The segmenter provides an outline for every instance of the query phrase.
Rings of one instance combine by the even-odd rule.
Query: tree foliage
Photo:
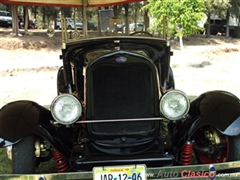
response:
[[[226,15],[226,10],[231,6],[230,4],[230,0],[206,0],[205,2],[206,10],[206,14],[210,16],[214,14],[214,15],[218,15],[220,17],[225,17]]]
[[[231,14],[232,14],[239,18],[240,16],[240,0],[231,0],[230,2],[231,6],[230,10]]]
[[[240,0],[232,0],[230,1],[231,7],[229,9],[229,13],[234,16],[235,16],[235,17],[237,21],[236,23],[238,24],[238,27],[234,29],[236,30],[234,35],[237,37],[240,37]]]
[[[7,10],[7,8],[6,4],[4,4],[0,3],[0,10]]]
[[[230,0],[206,0],[205,3],[206,9],[205,13],[206,13],[208,18],[207,21],[207,37],[210,37],[210,22],[211,16],[216,15],[219,17],[226,17],[227,11],[227,9],[231,6],[230,4]]]
[[[163,20],[164,16],[168,17],[169,30],[169,34],[171,37],[176,36],[174,37],[186,36],[197,33],[198,31],[202,30],[202,28],[198,26],[198,21],[199,21],[204,17],[204,13],[203,13],[205,9],[204,0],[149,0],[149,2],[144,8],[148,9],[149,11],[155,18],[153,25],[153,30],[157,30],[162,33],[163,31]],[[182,31],[177,31],[176,28],[182,28]]]

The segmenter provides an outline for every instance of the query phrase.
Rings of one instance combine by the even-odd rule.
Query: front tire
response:
[[[240,135],[236,136],[230,136],[228,137],[229,145],[229,152],[228,161],[235,161],[240,159],[240,148],[239,150],[240,144]]]
[[[35,173],[35,145],[34,136],[27,136],[17,143],[12,146],[12,173],[15,174],[31,174]]]

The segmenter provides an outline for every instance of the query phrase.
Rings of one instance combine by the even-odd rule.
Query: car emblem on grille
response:
[[[127,61],[127,58],[126,58],[122,56],[121,56],[117,58],[116,57],[116,61],[119,63],[123,63]]]

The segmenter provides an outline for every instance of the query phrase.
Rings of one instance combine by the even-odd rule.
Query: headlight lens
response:
[[[60,123],[66,125],[71,124],[77,121],[81,115],[82,113],[82,106],[78,99],[75,97],[69,94],[62,94],[58,96],[53,100],[53,101],[50,108],[51,109],[51,113],[54,119]]]
[[[160,111],[167,119],[172,120],[177,120],[183,117],[187,114],[190,107],[190,103],[188,98],[186,94],[180,91],[174,90],[172,90],[163,95],[163,96],[160,101]]]

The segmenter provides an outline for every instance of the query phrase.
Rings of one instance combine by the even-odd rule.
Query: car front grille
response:
[[[93,71],[92,82],[92,105],[92,119],[119,119],[138,118],[142,118],[153,117],[153,105],[154,97],[152,87],[152,78],[150,69],[146,65],[126,66],[105,66],[103,65],[98,67]],[[141,132],[152,130],[154,123],[153,121],[139,121],[137,122],[125,122],[103,123],[92,124],[92,131],[99,133],[118,133],[116,134]]]

